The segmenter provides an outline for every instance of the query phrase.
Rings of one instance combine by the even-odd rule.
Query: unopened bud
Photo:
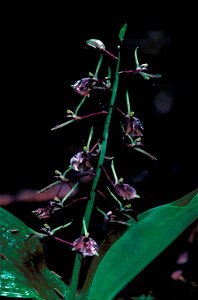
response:
[[[73,111],[72,111],[68,109],[67,108],[67,112],[66,110],[67,114],[73,114]]]
[[[61,175],[61,172],[57,170],[55,170],[55,174],[57,175]]]
[[[102,41],[101,41],[97,39],[90,39],[86,41],[87,44],[92,47],[96,49],[103,50],[105,49],[105,46]]]

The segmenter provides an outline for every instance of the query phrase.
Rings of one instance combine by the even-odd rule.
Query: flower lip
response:
[[[76,239],[73,243],[73,247],[72,250],[80,252],[83,256],[83,257],[90,256],[98,255],[98,251],[99,247],[97,243],[91,238],[87,236],[81,236],[81,237]]]
[[[90,93],[92,85],[94,85],[95,82],[94,79],[93,79],[89,77],[85,78],[83,78],[79,80],[72,85],[71,86],[75,92],[83,96],[90,96]]]
[[[116,193],[120,196],[125,200],[125,199],[130,200],[135,198],[138,197],[136,190],[131,186],[129,184],[125,184],[125,183],[120,182],[116,184],[114,188],[115,188]]]
[[[93,169],[91,164],[90,161],[90,155],[85,152],[86,151],[82,151],[80,152],[79,152],[72,157],[70,161],[70,164],[75,171],[80,171],[80,172],[92,170]]]

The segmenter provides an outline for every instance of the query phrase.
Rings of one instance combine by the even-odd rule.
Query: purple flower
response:
[[[96,83],[98,80],[94,78],[88,77],[77,81],[74,85],[71,85],[71,86],[74,90],[77,93],[83,96],[88,96],[88,97],[90,96],[90,92],[92,88]]]
[[[81,236],[83,237],[78,238],[73,242],[73,246],[72,250],[80,252],[83,256],[83,257],[90,256],[98,255],[98,251],[99,247],[97,243],[91,238],[86,236]]]
[[[120,182],[116,184],[115,184],[114,188],[116,193],[120,196],[125,200],[127,199],[128,200],[135,199],[133,198],[137,198],[140,196],[138,196],[136,191],[133,187],[128,184],[125,184],[121,182]]]
[[[51,214],[55,212],[54,211],[58,210],[62,208],[60,203],[54,201],[50,201],[49,203],[50,205],[44,208],[39,208],[31,212],[33,213],[40,219],[46,219],[50,218]]]
[[[39,208],[31,212],[33,213],[40,219],[48,219],[51,215],[52,210],[51,207],[48,207],[44,208]]]
[[[144,128],[141,122],[137,117],[133,117],[132,120],[132,134],[133,136],[137,136],[138,137],[143,135],[141,131],[142,130],[143,132]]]
[[[138,137],[143,136],[142,130],[143,132],[144,128],[140,120],[137,118],[133,116],[126,116],[127,122],[126,136],[127,135],[129,135],[133,137]]]
[[[76,171],[81,171],[79,172],[87,171],[92,169],[92,166],[90,162],[90,155],[84,151],[80,151],[82,152],[79,152],[70,159],[70,164],[72,168]]]

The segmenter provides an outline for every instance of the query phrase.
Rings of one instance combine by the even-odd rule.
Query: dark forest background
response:
[[[1,192],[14,192],[23,187],[30,187],[39,188],[49,180],[55,168],[63,167],[65,156],[65,148],[76,141],[78,137],[63,130],[53,132],[49,129],[64,119],[68,105],[72,100],[73,92],[70,85],[90,72],[95,70],[97,59],[94,53],[85,51],[85,41],[90,38],[96,38],[101,39],[109,50],[115,53],[118,39],[118,32],[124,23],[128,23],[126,38],[126,54],[123,60],[132,67],[134,63],[134,50],[135,46],[140,46],[140,58],[149,64],[150,71],[162,74],[162,79],[154,82],[138,82],[139,86],[131,80],[130,86],[133,93],[135,109],[143,120],[146,133],[145,142],[158,157],[161,180],[161,195],[167,194],[169,198],[181,196],[197,186],[196,170],[197,162],[196,156],[197,150],[196,135],[196,86],[194,78],[194,72],[196,68],[195,46],[196,38],[196,31],[194,25],[193,8],[183,7],[174,10],[170,5],[134,5],[105,7],[101,4],[94,7],[82,3],[78,5],[41,4],[13,4],[2,9],[2,54],[1,125]]]
[[[146,203],[140,210],[173,201],[197,188],[198,184],[197,167],[197,86],[195,72],[197,60],[195,53],[195,45],[197,41],[196,22],[193,7],[180,4],[174,8],[164,1],[157,4],[151,3],[135,4],[131,2],[126,5],[122,2],[107,6],[99,2],[90,3],[84,2],[71,4],[49,3],[17,3],[4,4],[1,11],[2,16],[1,35],[2,86],[1,91],[1,145],[0,156],[1,176],[0,194],[10,194],[14,195],[23,189],[40,189],[52,182],[55,169],[65,170],[70,155],[75,147],[79,147],[88,137],[83,125],[51,132],[50,128],[64,121],[68,105],[77,99],[71,87],[77,80],[87,76],[89,71],[94,72],[97,62],[95,54],[85,49],[85,41],[91,38],[96,38],[103,41],[107,49],[116,54],[116,49],[119,31],[124,24],[128,24],[124,48],[123,67],[134,66],[134,48],[139,45],[142,63],[147,62],[152,72],[162,74],[162,78],[155,81],[145,81],[137,79],[126,79],[125,83],[133,98],[134,108],[145,127],[144,140],[145,148],[159,159],[153,163],[146,158],[129,157],[127,162],[119,167],[119,172],[125,171],[127,177],[131,180]],[[14,203],[4,207],[29,224],[34,225],[34,219],[30,218],[31,210],[38,204]],[[178,246],[184,247],[189,229],[164,255],[159,263],[161,269],[165,270],[167,256],[174,260],[179,253]],[[118,147],[115,152],[120,159],[124,154],[123,149]],[[154,277],[157,268],[153,265],[154,274],[149,270]],[[58,272],[63,271],[59,262]],[[176,297],[179,287],[174,288]],[[169,297],[165,299],[185,299]]]

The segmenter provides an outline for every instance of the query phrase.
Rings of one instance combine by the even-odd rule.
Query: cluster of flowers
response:
[[[108,174],[104,166],[100,166],[101,170],[108,180],[111,187],[105,186],[109,194],[115,201],[117,208],[106,212],[97,207],[97,211],[103,215],[104,223],[115,222],[127,225],[129,220],[133,219],[130,214],[132,210],[131,200],[140,197],[134,187],[124,182],[124,178],[118,178],[115,170],[114,161],[114,157],[105,157],[105,159],[110,160],[113,179]],[[78,111],[84,103],[87,97],[90,97],[93,93],[99,89],[104,91],[108,90],[112,91],[111,84],[111,78],[110,74],[103,79],[98,78],[98,71],[102,60],[100,60],[97,68],[95,74],[89,73],[89,77],[83,78],[77,81],[71,86],[75,93],[84,96],[74,112],[68,108],[66,117],[69,119],[65,122],[52,128],[54,130],[61,128],[74,122],[102,114],[108,115],[108,111],[101,111],[82,116],[78,115]],[[68,168],[63,174],[59,171],[55,170],[55,176],[58,180],[48,186],[39,192],[42,192],[58,183],[65,182],[69,183],[72,181],[66,177],[70,170],[82,174],[88,174],[94,178],[95,174],[94,162],[98,160],[102,147],[99,139],[91,148],[93,133],[93,125],[89,134],[87,145],[81,148],[83,149],[70,158],[70,163]],[[121,127],[123,131],[123,139],[126,140],[126,146],[134,149],[148,156],[153,160],[157,160],[154,156],[144,150],[144,146],[142,140],[144,128],[142,123],[135,115],[130,106],[129,95],[127,91],[126,96],[127,111],[123,112],[119,107],[113,106],[120,114],[123,119],[121,121]],[[78,182],[71,186],[70,192],[61,199],[57,196],[51,201],[47,207],[37,209],[32,212],[40,219],[49,219],[52,214],[61,209],[74,204],[83,198],[75,199],[67,205],[67,200],[78,187]],[[98,255],[99,245],[88,234],[84,220],[83,221],[84,233],[72,243],[63,241],[72,246],[72,250],[78,252],[84,257]],[[159,74],[150,74],[147,69],[148,65],[144,63],[140,65],[137,56],[137,52],[138,48],[135,48],[135,55],[136,68],[133,70],[119,71],[119,74],[127,73],[132,74],[140,74],[143,78],[147,80],[151,78],[160,78]],[[108,55],[117,62],[118,58],[106,50],[104,44],[99,40],[95,39],[91,39],[86,42],[89,46],[94,48],[104,54]],[[52,237],[60,241],[62,240],[54,236],[55,232],[70,225],[72,222],[53,230],[46,224],[41,230],[42,237]],[[105,192],[97,190],[95,191],[106,198]],[[85,197],[87,200],[89,195]]]

